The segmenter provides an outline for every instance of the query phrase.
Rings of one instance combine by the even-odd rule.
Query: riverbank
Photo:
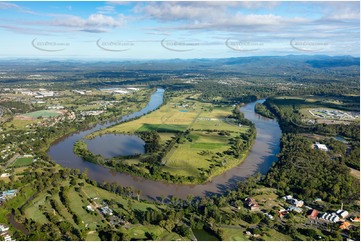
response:
[[[154,200],[159,201],[161,196],[175,196],[181,198],[187,198],[188,195],[199,196],[212,196],[216,194],[222,194],[228,188],[234,188],[237,183],[258,172],[265,174],[276,160],[280,149],[279,144],[281,135],[281,131],[277,121],[262,117],[254,112],[255,101],[240,108],[246,119],[254,123],[257,131],[256,138],[250,152],[241,165],[235,167],[218,176],[214,177],[212,180],[201,185],[188,185],[172,184],[159,181],[154,181],[140,177],[131,175],[124,173],[119,173],[107,168],[85,161],[73,153],[73,146],[76,141],[95,131],[95,129],[82,132],[68,137],[60,142],[55,144],[50,148],[48,153],[52,160],[64,167],[78,169],[82,171],[86,169],[89,178],[100,183],[106,182],[119,184],[126,187],[133,187],[142,191],[141,197],[148,200]],[[152,95],[149,107],[155,108],[162,104],[163,96],[162,91],[157,94]],[[256,102],[261,102],[265,100],[260,100]]]
[[[245,159],[252,145],[257,132],[252,123],[239,112],[238,107],[201,102],[195,99],[188,99],[189,94],[172,92],[168,103],[147,115],[97,131],[85,137],[84,141],[76,142],[74,149],[75,153],[90,162],[111,168],[119,172],[123,172],[157,181],[163,181],[178,184],[202,184],[238,165]],[[137,141],[136,136],[142,139],[144,149],[140,149],[141,144]]]

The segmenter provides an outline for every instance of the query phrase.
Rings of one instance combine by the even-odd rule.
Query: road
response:
[[[12,158],[8,160],[6,164],[4,165],[3,169],[5,169],[15,161],[20,155],[18,152],[17,154],[15,154]]]

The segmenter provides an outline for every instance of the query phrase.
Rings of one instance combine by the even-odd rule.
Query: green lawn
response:
[[[23,120],[15,118],[9,122],[7,122],[4,124],[8,130],[15,129],[13,130],[20,129],[27,129],[26,126],[30,124],[32,124],[38,122],[38,120]]]
[[[249,237],[244,234],[245,230],[246,229],[240,228],[221,228],[224,234],[224,236],[222,236],[222,240],[231,241],[242,241],[249,240]]]
[[[112,200],[111,199],[121,204],[124,209],[123,212],[125,212],[129,211],[128,205],[128,201],[120,196],[97,187],[92,186],[88,184],[84,184],[86,185],[81,189],[90,197],[93,198],[98,197],[98,199],[99,203],[102,199]],[[132,200],[132,208],[139,210],[145,211],[148,209],[154,209],[154,210],[158,209],[156,205],[136,201]]]
[[[18,167],[28,166],[28,165],[32,164],[33,160],[33,157],[24,157],[20,158],[16,159],[16,160],[11,166],[15,168]]]
[[[83,226],[88,227],[92,230],[96,229],[98,224],[102,224],[100,215],[93,215],[87,212],[86,210],[86,206],[90,204],[88,202],[86,197],[81,198],[79,192],[76,192],[73,187],[68,191],[68,195],[70,202],[70,206],[71,210],[75,213],[81,218]]]
[[[141,131],[139,132],[146,131],[150,131],[155,130],[159,132],[181,132],[186,130],[188,126],[186,125],[168,124],[144,124],[136,131]]]
[[[192,144],[191,143],[190,148],[199,149],[209,149],[213,150],[215,149],[219,149],[225,146],[229,146],[227,144],[221,143],[194,143],[196,144]]]
[[[153,233],[158,236],[158,240],[164,240],[169,241],[182,240],[182,238],[177,234],[172,232],[173,233],[170,233],[164,229],[158,226],[150,225],[131,225],[130,228],[124,228],[122,229],[123,231],[128,233],[129,237],[133,240],[143,240],[147,238],[145,234],[147,233],[145,232]],[[190,240],[188,239],[183,239],[184,240]]]
[[[213,164],[216,164],[215,160],[222,159],[225,163],[224,167],[216,167],[216,170],[214,174],[221,174],[225,169],[233,166],[239,164],[242,158],[238,159],[231,156],[225,156],[222,158],[214,158],[217,152],[222,152],[227,150],[231,147],[229,143],[231,138],[237,135],[237,133],[233,133],[229,136],[221,135],[217,132],[195,131],[191,131],[183,143],[175,145],[171,151],[164,157],[163,161],[167,165],[162,170],[174,175],[185,176],[192,176],[196,177],[200,176],[200,172],[198,168],[207,169]]]
[[[21,116],[25,116],[33,118],[46,117],[55,117],[60,115],[60,113],[56,111],[48,110],[41,110],[37,111],[24,114]]]
[[[42,224],[50,222],[48,220],[43,213],[39,208],[39,206],[45,206],[50,207],[50,206],[46,200],[47,192],[43,192],[40,194],[26,207],[25,212],[26,217],[32,218],[34,220]]]

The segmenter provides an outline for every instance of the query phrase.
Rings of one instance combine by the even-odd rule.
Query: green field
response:
[[[27,120],[15,119],[17,118],[13,119],[9,122],[5,123],[7,129],[10,130],[15,129],[21,130],[19,129],[24,129],[28,128],[26,126],[40,121],[36,120]]]
[[[147,231],[149,233],[153,233],[159,238],[158,240],[174,241],[179,240],[184,240],[178,234],[174,233],[170,233],[164,229],[158,226],[150,225],[143,226],[141,225],[130,225],[132,226],[127,226],[127,228],[123,228],[122,231],[126,232],[132,240],[145,240],[147,239],[146,235]]]
[[[92,138],[98,135],[106,133],[131,133],[158,130],[161,141],[161,144],[164,145],[179,133],[183,134],[170,149],[162,159],[162,166],[161,171],[170,173],[168,175],[199,178],[202,176],[213,177],[238,164],[245,158],[246,152],[238,158],[232,155],[221,155],[225,152],[231,152],[232,144],[237,140],[241,139],[240,134],[245,133],[249,131],[249,127],[240,125],[239,126],[237,118],[230,118],[233,108],[229,106],[216,106],[209,103],[205,103],[194,100],[187,100],[187,95],[182,95],[172,98],[169,102],[157,110],[150,113],[135,120],[117,125],[101,131],[91,134],[86,138]],[[133,165],[140,164],[133,159],[131,161],[123,160],[124,164]]]
[[[32,164],[33,160],[33,157],[24,157],[16,159],[14,163],[13,162],[12,167],[16,167],[14,168],[19,167],[27,166],[31,164]]]
[[[56,111],[48,110],[40,110],[38,111],[32,112],[24,114],[22,114],[22,116],[34,118],[45,117],[45,118],[52,117],[56,117],[62,114]]]
[[[103,216],[96,212],[91,213],[86,210],[86,206],[90,204],[89,199],[93,199],[97,204],[101,204],[105,200],[112,201],[111,206],[114,212],[120,216],[130,214],[131,211],[143,211],[164,209],[167,206],[147,203],[139,201],[126,199],[118,195],[91,185],[82,180],[77,181],[85,184],[77,191],[66,181],[62,182],[61,186],[68,188],[65,192],[69,199],[69,207],[72,212],[79,216],[81,222],[76,224],[71,213],[61,201],[58,193],[51,193],[46,189],[35,196],[33,200],[25,206],[24,215],[41,224],[51,223],[44,214],[45,211],[55,215],[59,218],[59,222],[64,220],[72,224],[75,228],[87,230],[86,237],[87,240],[100,240],[98,233],[99,228],[108,226],[108,222],[104,220]],[[152,232],[161,240],[183,240],[177,233],[170,232],[159,226],[152,225],[132,224],[128,224],[120,229],[122,232],[128,234],[129,238],[136,240],[146,239],[146,232]],[[50,203],[50,199],[55,200],[60,206],[60,211],[54,210]],[[25,202],[22,196],[18,196],[11,200],[13,204],[17,199],[23,199],[20,201]],[[130,208],[130,203],[132,207]]]
[[[159,132],[181,132],[186,130],[188,126],[186,125],[168,124],[143,124],[137,131],[141,132],[155,130]]]
[[[188,102],[193,107],[187,112],[178,111],[184,108],[178,106],[180,102],[186,98],[185,96],[180,96],[172,99],[172,101],[163,106],[157,110],[139,118],[135,120],[117,125],[113,127],[97,132],[90,136],[90,137],[98,135],[101,133],[105,133],[120,132],[118,133],[126,132],[133,133],[137,131],[143,131],[156,130],[162,132],[168,132],[185,131],[195,120],[197,116],[202,111],[202,107],[206,105],[210,107],[210,104],[202,104],[196,101]]]

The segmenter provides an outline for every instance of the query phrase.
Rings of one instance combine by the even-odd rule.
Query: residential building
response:
[[[256,199],[250,198],[246,198],[245,201],[245,205],[251,210],[257,210],[259,209],[259,205],[258,204],[255,200]]]
[[[328,149],[326,145],[325,144],[321,144],[317,142],[316,141],[315,147],[320,150],[323,151],[328,151]]]
[[[307,213],[307,218],[316,219],[319,213],[316,209],[312,209],[314,210],[309,210]]]

